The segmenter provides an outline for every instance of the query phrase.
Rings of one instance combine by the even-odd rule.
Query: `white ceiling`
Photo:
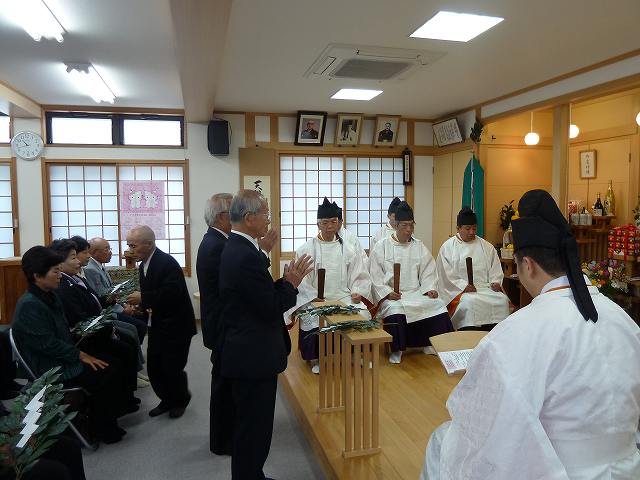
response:
[[[199,46],[206,51],[224,50],[218,79],[202,78],[202,82],[217,82],[216,110],[291,112],[299,109],[397,114],[434,118],[638,48],[637,23],[640,18],[639,0],[534,0],[315,0],[233,0],[225,44]],[[52,41],[34,42],[21,28],[7,23],[0,13],[0,78],[41,104],[96,105],[87,97],[77,94],[60,64],[64,61],[93,61],[118,96],[116,105],[136,107],[181,108],[183,104],[178,63],[175,57],[175,38],[168,0],[46,0],[68,32],[62,45]],[[442,51],[447,55],[402,82],[362,82],[303,78],[305,72],[329,42]],[[505,21],[467,44],[408,38],[413,30],[440,9],[503,16]],[[341,87],[381,87],[385,92],[370,102],[339,101],[328,98]]]
[[[168,0],[45,0],[67,32],[61,45],[54,40],[33,41],[22,28],[9,22],[0,10],[0,79],[41,104],[96,105],[90,98],[78,92],[66,73],[62,62],[92,62],[118,97],[116,106],[182,108],[182,95],[174,48],[174,38]]]

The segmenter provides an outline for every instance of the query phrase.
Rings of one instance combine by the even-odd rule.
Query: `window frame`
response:
[[[12,202],[12,213],[13,245],[14,257],[20,256],[20,242],[19,217],[18,204],[17,181],[16,157],[11,157],[9,158],[0,158],[0,165],[6,165],[10,167],[11,200]]]
[[[181,149],[185,148],[185,129],[184,116],[173,114],[141,113],[120,113],[98,112],[72,111],[61,111],[51,110],[45,112],[44,121],[46,146],[78,146],[82,147],[97,146],[125,147],[128,148],[158,148]],[[52,118],[81,118],[110,119],[112,122],[112,142],[108,144],[59,143],[52,142],[52,133],[53,135],[52,122]],[[180,135],[181,145],[136,144],[124,144],[124,120],[141,120],[180,121]]]
[[[391,158],[393,159],[402,158],[401,153],[395,151],[382,153],[378,151],[356,152],[344,152],[295,150],[293,151],[283,150],[277,152],[275,158],[276,166],[275,170],[276,174],[277,193],[275,198],[277,201],[277,226],[280,230],[282,226],[282,206],[281,179],[281,157],[330,157],[328,158],[339,157],[342,159],[342,177],[343,193],[342,198],[343,216],[346,221],[347,205],[347,159],[352,157],[383,158]],[[283,239],[279,239],[278,244],[278,261],[290,260],[294,257],[295,251],[283,251],[281,248]],[[414,193],[412,185],[403,185],[404,191],[404,198],[412,205]]]
[[[192,277],[191,258],[191,242],[189,196],[189,160],[158,160],[136,159],[85,159],[81,160],[49,159],[42,157],[41,167],[42,173],[43,208],[44,214],[44,232],[45,244],[52,242],[51,205],[49,166],[55,165],[60,166],[116,166],[116,185],[120,183],[119,168],[129,166],[166,167],[177,166],[183,168],[183,194],[184,220],[185,264],[183,271],[186,277]],[[120,210],[119,206],[120,198],[119,186],[116,194],[118,205],[118,245],[120,246],[123,240],[120,228]],[[119,264],[122,259],[122,252],[120,252]]]

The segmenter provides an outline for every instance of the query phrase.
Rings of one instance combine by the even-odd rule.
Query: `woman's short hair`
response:
[[[25,252],[22,257],[21,266],[28,282],[34,283],[36,274],[43,276],[52,268],[64,261],[60,254],[44,246],[34,246]]]
[[[248,190],[240,190],[233,198],[229,211],[230,219],[232,223],[241,223],[243,220],[246,214],[253,213],[253,214],[258,213],[266,202],[264,196],[258,192],[253,190]]]
[[[80,236],[74,236],[69,239],[76,244],[76,252],[82,252],[90,248],[90,245],[88,241],[84,238]]]
[[[67,259],[69,255],[72,250],[77,252],[78,250],[76,243],[69,239],[59,239],[53,241],[48,247],[63,258],[62,262]]]

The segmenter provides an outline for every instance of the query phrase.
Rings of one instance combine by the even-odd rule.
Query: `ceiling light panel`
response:
[[[111,89],[97,71],[92,64],[78,64],[66,63],[66,70],[78,88],[86,94],[92,97],[95,102],[99,103],[103,102],[114,103],[115,95]]]
[[[444,11],[440,11],[433,17],[409,36],[416,38],[425,38],[429,39],[467,42],[496,25],[504,20],[503,18],[463,13],[459,13]]]
[[[353,89],[343,88],[334,94],[331,98],[334,99],[350,100],[354,100],[369,101],[384,92],[381,90],[359,89]]]

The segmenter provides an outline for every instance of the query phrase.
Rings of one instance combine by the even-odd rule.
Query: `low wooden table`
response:
[[[319,343],[319,363],[320,367],[319,390],[319,406],[318,411],[322,413],[340,411],[345,411],[345,446],[343,452],[344,458],[375,454],[380,452],[379,431],[379,376],[380,364],[379,345],[392,341],[392,336],[380,328],[366,331],[343,331],[320,334]],[[329,315],[320,317],[320,329],[324,326],[347,321],[365,319],[360,315]],[[341,304],[340,302],[315,302],[314,306]]]

